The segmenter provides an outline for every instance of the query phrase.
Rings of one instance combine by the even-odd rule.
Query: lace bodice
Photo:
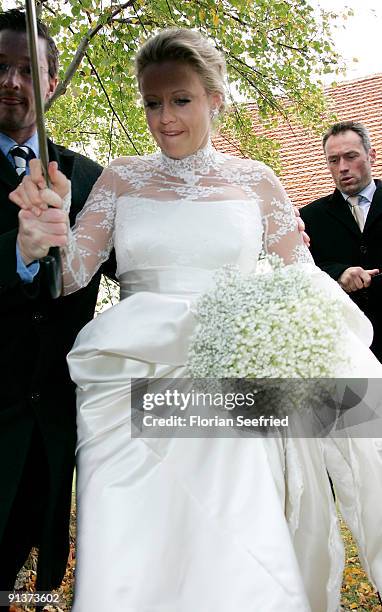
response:
[[[117,276],[123,279],[130,273],[160,269],[183,271],[186,275],[188,269],[214,270],[226,264],[235,264],[244,270],[253,269],[261,249],[280,255],[287,264],[312,260],[298,233],[296,219],[290,202],[279,181],[270,168],[257,161],[235,158],[218,152],[210,145],[183,160],[174,160],[160,153],[137,157],[117,158],[105,169],[95,185],[71,232],[68,247],[62,250],[64,263],[64,292],[70,293],[86,285],[115,245],[118,269]]]

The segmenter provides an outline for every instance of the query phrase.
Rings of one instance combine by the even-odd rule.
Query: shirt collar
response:
[[[14,146],[20,143],[15,143],[15,141],[5,134],[0,132],[0,149],[5,156],[8,157],[10,149]],[[29,146],[33,151],[36,157],[39,157],[39,151],[38,136],[36,131],[30,138],[25,141],[22,145]]]
[[[372,179],[370,183],[363,189],[357,194],[353,195],[358,195],[362,197],[371,203],[376,189],[375,181]],[[342,192],[341,193],[342,195],[345,200],[348,200],[348,195]]]

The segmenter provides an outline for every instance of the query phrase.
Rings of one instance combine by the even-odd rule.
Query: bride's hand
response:
[[[297,219],[298,231],[299,231],[304,243],[306,247],[310,248],[310,239],[309,235],[305,232],[305,224],[300,215],[299,209],[297,206],[293,206],[295,215]]]
[[[49,207],[58,208],[62,208],[62,199],[69,193],[70,187],[70,181],[58,169],[57,162],[50,162],[48,168],[49,177],[51,185],[48,189],[42,171],[40,159],[34,159],[30,161],[30,175],[25,176],[20,184],[9,196],[10,200],[23,209],[31,211],[34,215],[38,216]]]

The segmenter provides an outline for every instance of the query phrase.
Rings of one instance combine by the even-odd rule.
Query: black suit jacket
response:
[[[38,584],[40,589],[49,590],[61,582],[68,556],[68,528],[76,436],[75,409],[75,388],[69,377],[66,358],[78,332],[93,316],[100,277],[100,273],[95,276],[87,287],[72,295],[53,300],[48,293],[43,268],[31,285],[23,284],[17,274],[15,250],[19,208],[8,200],[8,195],[17,185],[19,180],[13,167],[0,151],[0,370],[2,379],[0,389],[0,541],[18,485],[32,433],[36,425],[40,430],[49,464],[50,479],[47,485],[49,492],[39,553]],[[49,158],[58,162],[59,167],[72,182],[72,204],[70,216],[72,223],[84,204],[92,187],[102,170],[101,166],[78,154],[48,142]]]
[[[382,181],[376,180],[376,190],[367,217],[364,229],[362,233],[341,193],[336,189],[333,194],[319,199],[301,208],[300,213],[311,239],[311,252],[316,264],[337,281],[346,268],[360,266],[365,269],[379,268],[382,272]],[[374,330],[374,339],[371,348],[381,362],[382,360],[382,277],[377,277],[372,282],[370,288],[350,293],[350,296],[371,320]]]

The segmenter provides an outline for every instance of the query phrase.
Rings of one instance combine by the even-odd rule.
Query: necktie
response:
[[[26,172],[27,165],[31,159],[35,158],[35,155],[33,151],[30,147],[22,145],[15,145],[10,149],[10,153],[13,158],[15,166],[16,171],[18,175],[21,179],[25,176]]]
[[[353,196],[349,196],[347,200],[351,208],[351,211],[362,233],[365,223],[364,214],[359,204],[360,195],[355,195]]]

